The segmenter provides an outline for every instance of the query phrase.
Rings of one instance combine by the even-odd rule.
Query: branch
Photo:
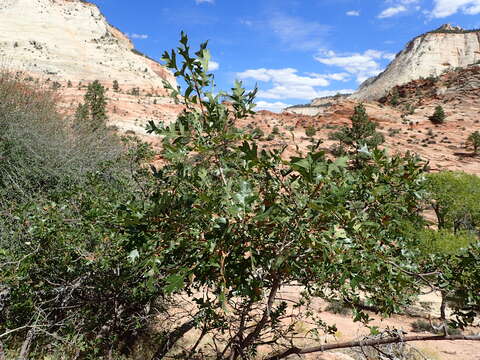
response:
[[[245,339],[239,346],[240,351],[245,348],[251,345],[257,338],[269,320],[271,315],[271,311],[274,304],[277,293],[281,285],[281,281],[279,277],[280,276],[276,276],[273,281],[265,310],[260,320],[257,324],[254,329]]]
[[[380,339],[374,339],[355,341],[333,344],[329,344],[306,348],[301,349],[296,347],[292,348],[280,353],[267,358],[266,360],[279,360],[291,355],[297,355],[313,353],[339,349],[368,346],[374,346],[397,343],[401,343],[419,341],[456,341],[460,340],[469,341],[480,341],[480,336],[474,336],[454,335],[450,336],[440,335],[421,335],[419,336],[395,337]]]
[[[3,344],[0,340],[0,360],[6,360],[5,354],[4,351]]]

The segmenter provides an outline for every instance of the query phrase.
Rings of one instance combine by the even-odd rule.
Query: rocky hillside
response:
[[[386,70],[377,76],[364,82],[356,93],[351,97],[358,100],[371,100],[378,99],[385,95],[389,89],[396,85],[401,85],[417,79],[440,75],[446,71],[460,67],[464,67],[480,62],[480,30],[465,30],[459,27],[454,27],[447,24],[434,31],[421,35],[409,42],[405,49],[399,53]]]
[[[312,100],[311,103],[302,105],[297,105],[286,108],[285,111],[291,113],[302,115],[306,115],[315,116],[321,114],[332,105],[336,104],[345,99],[349,95],[338,94],[338,95],[319,98]]]
[[[126,35],[108,23],[98,8],[94,5],[82,0],[0,0],[0,66],[5,70],[25,73],[26,78],[42,82],[57,89],[63,98],[66,112],[73,112],[78,102],[82,100],[86,85],[93,80],[99,80],[105,87],[111,89],[107,94],[109,99],[110,123],[121,130],[142,133],[144,124],[151,119],[170,119],[178,110],[171,102],[163,86],[164,80],[176,85],[175,78],[164,67],[135,50],[133,45]],[[120,88],[118,92],[111,91],[114,79],[118,81]]]
[[[126,36],[109,24],[96,6],[86,2],[77,0],[0,0],[0,60],[10,68],[30,72],[65,81],[86,82],[98,79],[103,82],[112,82],[116,80],[122,85],[163,89],[162,80],[174,81],[173,76],[156,62],[149,59],[134,50],[134,46]]]
[[[480,64],[445,72],[441,76],[415,80],[392,89],[378,101],[368,101],[364,103],[370,118],[378,123],[378,131],[384,135],[386,140],[384,145],[392,153],[414,152],[429,161],[430,167],[433,171],[448,170],[460,170],[480,175],[480,161],[466,145],[466,140],[470,134],[480,129]],[[312,136],[307,135],[314,129],[313,140],[322,142],[321,147],[328,152],[336,142],[329,139],[329,133],[348,123],[358,101],[350,98],[340,98],[334,103],[324,107],[314,117],[286,112],[282,114],[260,112],[244,126],[252,128],[259,127],[264,135],[264,146],[268,148],[287,147],[287,155],[294,155],[305,150],[311,143]],[[442,106],[446,114],[445,124],[434,125],[429,119],[438,105]],[[275,140],[268,140],[271,133],[279,134]]]

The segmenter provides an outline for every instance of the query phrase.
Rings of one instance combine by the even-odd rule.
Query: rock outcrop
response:
[[[368,80],[362,84],[357,92],[353,94],[352,98],[360,100],[376,100],[386,95],[389,89],[397,85],[402,85],[417,79],[440,75],[446,71],[480,62],[480,30],[465,30],[459,27],[455,27],[447,24],[434,31],[424,34],[412,40],[396,57],[390,64],[387,69],[376,77]]]
[[[325,110],[331,106],[336,104],[348,97],[349,95],[342,94],[338,94],[338,95],[319,98],[313,99],[310,104],[296,105],[283,109],[286,112],[302,115],[315,116],[323,114]]]
[[[89,82],[97,79],[107,84],[117,80],[121,86],[147,88],[157,92],[163,89],[163,80],[175,83],[173,75],[159,64],[136,51],[130,40],[116,28],[110,25],[95,5],[79,0],[0,0],[0,63],[3,68],[30,73],[62,82]]]

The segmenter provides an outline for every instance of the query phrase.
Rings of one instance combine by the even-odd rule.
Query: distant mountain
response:
[[[438,76],[447,71],[457,68],[462,68],[480,62],[480,30],[466,30],[446,24],[437,29],[419,36],[408,43],[405,49],[398,54],[385,71],[373,78],[369,79],[362,84],[357,92],[352,95],[352,99],[365,100],[376,100],[386,95],[391,88],[398,85],[402,85],[411,81],[432,76]]]

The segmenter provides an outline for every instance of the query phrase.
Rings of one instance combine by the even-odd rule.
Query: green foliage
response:
[[[117,80],[114,80],[113,83],[112,87],[115,92],[118,92],[119,90],[119,84]]]
[[[61,348],[69,359],[79,355],[98,357],[108,353],[113,345],[115,351],[129,352],[135,340],[163,306],[161,283],[152,284],[150,278],[145,276],[148,252],[134,253],[135,244],[148,234],[136,227],[148,205],[148,184],[152,179],[141,165],[152,156],[149,147],[132,139],[125,139],[123,144],[115,135],[99,130],[93,133],[90,127],[75,126],[56,112],[55,98],[49,93],[17,81],[7,73],[0,76],[0,126],[2,135],[0,139],[0,304],[0,336],[6,352],[17,350],[30,332],[33,336],[30,358],[42,358]]]
[[[173,124],[165,127],[151,123],[148,131],[162,135],[165,166],[155,172],[158,181],[154,216],[166,220],[158,224],[163,239],[158,246],[166,251],[157,259],[170,268],[167,291],[175,293],[195,289],[208,289],[207,296],[191,294],[205,315],[199,321],[199,328],[217,327],[229,329],[220,336],[226,346],[224,358],[239,358],[241,353],[254,355],[265,334],[281,333],[287,304],[275,299],[280,288],[293,283],[305,288],[296,305],[308,308],[310,296],[318,296],[337,301],[347,299],[352,303],[359,303],[360,293],[383,314],[390,314],[409,302],[418,289],[417,280],[398,270],[396,266],[415,269],[413,254],[408,250],[416,240],[401,235],[402,222],[406,219],[416,223],[421,222],[419,198],[423,190],[423,164],[413,156],[388,157],[385,152],[374,148],[367,155],[369,160],[359,169],[349,169],[347,157],[329,161],[324,153],[313,149],[304,156],[284,160],[282,150],[260,151],[251,135],[235,128],[236,121],[250,114],[255,93],[247,93],[238,82],[230,94],[211,91],[213,76],[205,72],[210,56],[203,43],[193,59],[190,54],[187,37],[183,34],[178,52],[164,53],[166,65],[185,81],[187,87],[183,93],[186,110]],[[354,118],[351,145],[363,145],[372,138],[375,125],[367,121],[363,106],[357,108]],[[332,332],[333,328],[321,322],[314,313],[306,310],[301,315],[318,324],[318,331]],[[369,317],[359,309],[353,309],[354,320],[367,322]],[[176,98],[182,91],[178,88],[171,90]],[[243,323],[253,324],[248,330],[243,327]]]
[[[33,84],[27,84],[16,81],[12,75],[0,73],[0,96],[2,100],[0,106],[0,208],[11,202],[20,202],[33,200],[39,194],[47,194],[61,193],[66,186],[81,183],[85,178],[86,174],[97,169],[102,163],[116,160],[122,151],[122,147],[118,138],[102,130],[93,135],[88,126],[74,125],[57,113],[54,95],[47,91],[36,89]]]
[[[105,129],[107,119],[105,89],[98,80],[96,80],[88,85],[87,91],[84,96],[84,103],[78,104],[75,114],[75,120],[78,125],[90,127],[91,131],[96,131],[100,129]]]
[[[430,322],[427,321],[422,319],[418,319],[411,323],[411,325],[412,331],[417,332],[432,332],[433,330],[432,326],[431,326]]]
[[[429,194],[428,201],[430,206],[435,212],[437,219],[437,224],[439,228],[452,229],[456,231],[462,229],[471,230],[475,230],[480,222],[480,177],[462,172],[445,171],[437,173],[428,174],[428,184]]]
[[[92,125],[95,130],[99,128],[104,128],[106,124],[107,117],[106,110],[106,106],[105,89],[98,80],[96,80],[89,84],[84,99],[85,103],[88,107],[90,117]]]
[[[478,131],[476,131],[469,135],[469,136],[467,140],[467,146],[471,146],[472,147],[475,154],[478,154],[480,147],[480,132]]]
[[[390,104],[393,106],[397,106],[399,103],[400,98],[399,94],[398,89],[399,88],[395,87],[394,88],[392,91],[392,97],[390,101]]]
[[[79,103],[81,104],[78,104],[74,117],[76,122],[79,123],[85,123],[89,120],[90,116],[90,114],[88,104],[84,103]]]
[[[185,110],[169,125],[149,123],[148,131],[162,137],[162,166],[149,174],[141,164],[151,155],[148,146],[138,143],[103,159],[95,146],[90,166],[75,168],[76,177],[53,178],[64,186],[47,186],[42,183],[31,191],[35,199],[10,201],[0,209],[9,216],[2,224],[0,248],[0,293],[7,297],[0,299],[0,332],[11,350],[17,349],[29,333],[34,335],[31,358],[44,358],[54,350],[64,349],[65,357],[114,358],[130,354],[135,342],[159,316],[174,314],[178,328],[166,328],[149,358],[159,360],[168,355],[191,359],[212,352],[202,340],[206,335],[215,343],[218,360],[258,357],[258,349],[268,341],[276,351],[288,348],[297,336],[296,327],[306,323],[313,324],[310,334],[335,333],[335,325],[325,323],[311,302],[314,297],[352,305],[352,319],[368,324],[371,319],[359,304],[366,303],[384,316],[400,311],[418,295],[426,277],[457,300],[454,309],[460,327],[471,322],[480,301],[480,250],[477,241],[455,254],[421,252],[422,240],[405,230],[405,223],[418,230],[422,225],[423,199],[426,193],[425,163],[411,154],[390,156],[376,147],[382,140],[361,105],[356,108],[351,128],[344,128],[340,139],[352,151],[334,160],[312,145],[305,154],[287,159],[283,149],[260,150],[255,132],[242,131],[236,124],[253,113],[256,90],[247,92],[238,81],[229,93],[215,90],[214,76],[207,71],[210,58],[206,43],[192,56],[187,36],[182,32],[179,49],[164,53],[163,61],[186,86],[184,90],[165,84]],[[176,354],[172,347],[193,327],[201,331],[195,345]],[[9,143],[2,137],[2,156],[12,160],[18,152],[7,150],[23,138],[17,136]],[[287,302],[278,295],[282,288],[294,285],[301,289],[297,297]],[[80,133],[97,139],[100,133],[109,150],[113,134],[89,129]],[[37,162],[38,174],[51,173],[46,163]],[[80,137],[80,154],[84,157],[88,144]],[[363,166],[349,166],[361,153]],[[179,310],[181,296],[191,302]],[[41,119],[53,118],[49,107]],[[19,96],[8,109],[18,109]],[[17,122],[0,123],[9,130]],[[36,178],[37,173],[26,173],[25,178]],[[434,275],[417,276],[424,271]],[[11,171],[9,177],[20,178]]]
[[[135,87],[131,89],[129,93],[131,95],[135,96],[139,96],[140,94],[140,89],[137,87]]]
[[[346,126],[342,127],[339,131],[335,132],[330,135],[330,139],[339,141],[344,152],[351,154],[358,153],[361,148],[374,149],[384,142],[384,136],[376,131],[376,123],[369,120],[365,108],[363,104],[360,104],[355,107],[353,116],[350,118],[351,122],[351,127]]]
[[[435,124],[443,124],[446,118],[446,116],[442,106],[440,105],[436,106],[434,113],[429,117],[429,119],[430,121]]]
[[[425,254],[447,254],[454,255],[460,253],[478,240],[477,236],[474,233],[465,231],[454,234],[451,230],[441,229],[437,231],[432,229],[424,229],[416,232],[420,240],[420,250]]]
[[[329,304],[325,309],[325,311],[330,312],[334,314],[338,314],[346,316],[351,314],[351,310],[349,306],[343,302],[341,301],[333,301],[329,303]]]
[[[311,137],[315,136],[316,135],[316,131],[315,127],[311,126],[310,126],[306,128],[305,131],[306,136]]]

